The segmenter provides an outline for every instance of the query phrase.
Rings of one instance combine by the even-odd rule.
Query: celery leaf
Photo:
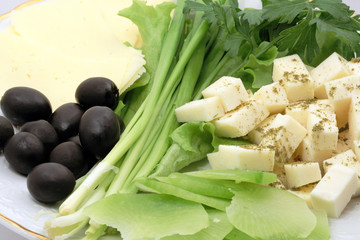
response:
[[[302,238],[308,237],[315,228],[317,221],[316,217],[308,207],[305,201],[291,193],[283,190],[251,183],[240,183],[240,187],[233,191],[235,195],[230,206],[226,210],[229,220],[237,229],[255,238],[271,240],[284,240]]]
[[[96,222],[100,224],[105,224],[119,230],[124,240],[145,240],[156,239],[177,234],[186,235],[195,233],[207,227],[209,223],[208,215],[204,208],[199,204],[171,196],[159,194],[113,194],[85,208],[84,213]]]
[[[209,215],[209,226],[206,228],[192,235],[176,235],[168,237],[163,238],[160,240],[210,240],[208,239],[215,240],[223,240],[226,235],[232,230],[233,226],[229,222],[225,213],[224,212],[212,209],[208,209],[207,211]]]

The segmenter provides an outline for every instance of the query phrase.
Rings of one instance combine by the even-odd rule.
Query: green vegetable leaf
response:
[[[226,210],[230,222],[238,229],[255,238],[274,240],[284,240],[300,238],[306,238],[315,229],[316,223],[316,217],[308,207],[305,201],[291,193],[280,189],[249,183],[240,183],[241,189],[234,190],[235,195],[230,206]]]
[[[312,23],[316,23],[316,25],[320,32],[325,32],[334,33],[337,39],[339,39],[347,45],[351,47],[352,51],[355,52],[360,53],[359,46],[360,48],[360,34],[355,31],[354,30],[350,23],[344,26],[344,23],[339,22],[334,19],[329,19],[329,17],[323,17],[312,20]]]
[[[271,21],[277,20],[278,18],[280,23],[289,23],[293,22],[296,17],[298,16],[301,11],[310,7],[310,4],[308,0],[295,0],[291,1],[287,0],[269,0],[267,4],[267,5],[264,6],[263,11],[264,12],[263,17]]]
[[[174,131],[170,136],[173,142],[163,157],[153,176],[166,176],[173,172],[178,171],[192,163],[199,161],[205,158],[207,154],[217,150],[220,144],[235,145],[240,145],[249,144],[249,142],[241,139],[232,139],[220,138],[215,135],[215,126],[209,122],[190,122],[183,124]]]
[[[238,239],[245,240],[257,240],[255,239],[241,231],[235,228],[233,228],[233,229],[225,238],[225,240],[240,240]]]
[[[87,207],[83,212],[96,222],[113,227],[119,230],[124,240],[145,240],[156,239],[177,234],[193,234],[209,226],[208,214],[200,204],[188,201],[168,195],[156,194],[113,194]]]
[[[337,19],[347,20],[349,15],[350,17],[352,14],[350,10],[349,11],[349,6],[348,6],[344,3],[342,3],[342,0],[330,0],[332,1],[326,0],[312,0],[310,4],[320,9],[324,10]]]
[[[250,25],[259,25],[262,21],[263,20],[262,17],[263,12],[262,9],[246,8],[241,13],[244,19],[248,21]]]
[[[163,238],[160,240],[215,240],[223,240],[226,235],[231,231],[233,227],[228,220],[226,215],[224,212],[213,209],[208,209],[207,211],[209,215],[209,226],[206,228],[192,235],[177,235]]]
[[[236,189],[237,185],[236,183],[230,181],[214,179],[210,179],[192,176],[188,174],[180,173],[173,173],[166,177],[154,177],[159,181],[173,185],[184,189],[188,191],[206,196],[221,198],[230,199],[235,195],[229,190]]]
[[[272,83],[272,64],[273,60],[277,57],[277,49],[275,46],[271,46],[268,50],[267,48],[270,43],[266,42],[262,42],[257,50],[257,53],[249,55],[249,61],[240,72],[241,79],[248,84],[250,89],[254,90],[258,89],[262,86]],[[255,54],[260,53],[263,49],[267,49],[267,50],[258,57],[255,56]]]
[[[267,172],[254,171],[248,170],[242,170],[238,169],[234,170],[233,169],[229,170],[206,170],[190,172],[186,172],[185,174],[190,174],[188,175],[199,177],[211,179],[230,180],[237,182],[249,182],[263,184],[269,184],[276,181],[276,174]]]
[[[324,210],[312,210],[313,214],[316,216],[317,220],[317,222],[315,228],[308,237],[304,238],[299,238],[296,240],[326,240],[330,239],[330,235],[329,224],[327,214]]]
[[[230,200],[221,198],[211,197],[185,190],[185,189],[163,182],[161,182],[152,178],[140,178],[136,180],[136,185],[139,189],[143,191],[170,195],[181,198],[187,200],[203,204],[210,207],[223,211],[225,211],[225,208],[230,205]]]

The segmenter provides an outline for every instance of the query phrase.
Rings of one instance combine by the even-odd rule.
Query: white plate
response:
[[[23,227],[29,230],[42,235],[47,235],[42,227],[47,218],[43,216],[39,218],[39,213],[46,211],[52,211],[54,208],[39,203],[32,199],[27,190],[25,177],[15,172],[10,168],[3,155],[1,153],[0,158],[0,213],[9,218]],[[360,240],[360,198],[352,200],[350,204],[346,208],[340,218],[336,219],[330,219],[331,240]],[[10,239],[14,240],[33,239],[39,239],[20,227],[6,221],[0,217],[0,239]],[[0,0],[0,15],[9,11],[13,8],[21,3],[28,1],[26,0]],[[262,5],[257,1],[245,0],[240,2],[240,7],[258,7]],[[355,10],[360,13],[360,1],[354,0],[345,0],[344,2],[351,6]],[[0,23],[0,29],[7,24],[5,20]],[[15,236],[13,232],[17,233]]]

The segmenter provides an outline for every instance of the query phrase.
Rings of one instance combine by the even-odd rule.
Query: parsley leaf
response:
[[[269,4],[264,7],[264,12],[263,17],[269,21],[273,21],[277,19],[279,19],[279,23],[289,23],[293,22],[296,17],[305,9],[309,8],[310,4],[308,0],[296,0],[292,1],[286,0],[269,0]]]

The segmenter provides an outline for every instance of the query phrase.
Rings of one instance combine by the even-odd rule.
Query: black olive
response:
[[[96,106],[87,110],[82,117],[80,122],[79,133],[80,140],[82,145],[85,150],[91,153],[96,157],[100,159],[104,158],[120,138],[120,126],[117,115],[109,108],[100,106]]]
[[[4,117],[2,116],[0,116],[0,151],[2,151],[5,144],[14,134],[14,130],[12,125],[10,121]]]
[[[82,171],[86,164],[84,151],[83,150],[81,146],[74,142],[68,141],[70,142],[64,142],[56,146],[51,152],[49,156],[49,162],[55,162],[61,164],[65,166],[73,173],[75,177],[77,177],[81,171]]]
[[[9,163],[13,169],[22,174],[26,175],[36,166],[46,161],[45,154],[45,149],[41,140],[34,135],[30,133],[24,132],[20,132],[11,137],[5,145],[4,150],[4,155],[6,159]]]
[[[1,108],[5,116],[11,121],[14,126],[20,126],[27,122],[42,119],[48,119],[52,112],[51,104],[45,95],[38,91],[34,89],[26,87],[15,87],[6,91],[3,96],[1,100]]]
[[[49,121],[56,131],[60,140],[63,141],[69,138],[78,134],[78,132],[80,120],[84,112],[83,108],[78,104],[74,103],[66,103],[57,108],[51,116]]]
[[[34,168],[29,174],[27,178],[27,186],[30,193],[34,198],[40,202],[45,203],[55,203],[63,199],[69,195],[73,191],[75,184],[75,178],[70,170],[66,167],[60,164],[56,163],[43,163]]]
[[[75,95],[77,102],[86,108],[89,108],[95,106],[106,106],[112,109],[115,109],[118,103],[119,99],[119,91],[117,87],[114,82],[107,78],[101,77],[95,77],[84,80],[78,87],[76,91]]]
[[[69,141],[73,142],[77,144],[82,148],[84,152],[87,165],[86,169],[88,169],[89,169],[95,165],[98,161],[98,159],[89,152],[84,150],[81,144],[81,142],[79,136],[80,135],[76,135],[76,136],[71,137],[66,141]],[[85,174],[88,171],[86,170]]]
[[[49,153],[58,143],[58,137],[56,132],[54,128],[48,121],[42,120],[38,120],[36,121],[28,122],[23,125],[20,130],[22,132],[28,132],[33,134],[41,140],[44,145],[46,152]]]

